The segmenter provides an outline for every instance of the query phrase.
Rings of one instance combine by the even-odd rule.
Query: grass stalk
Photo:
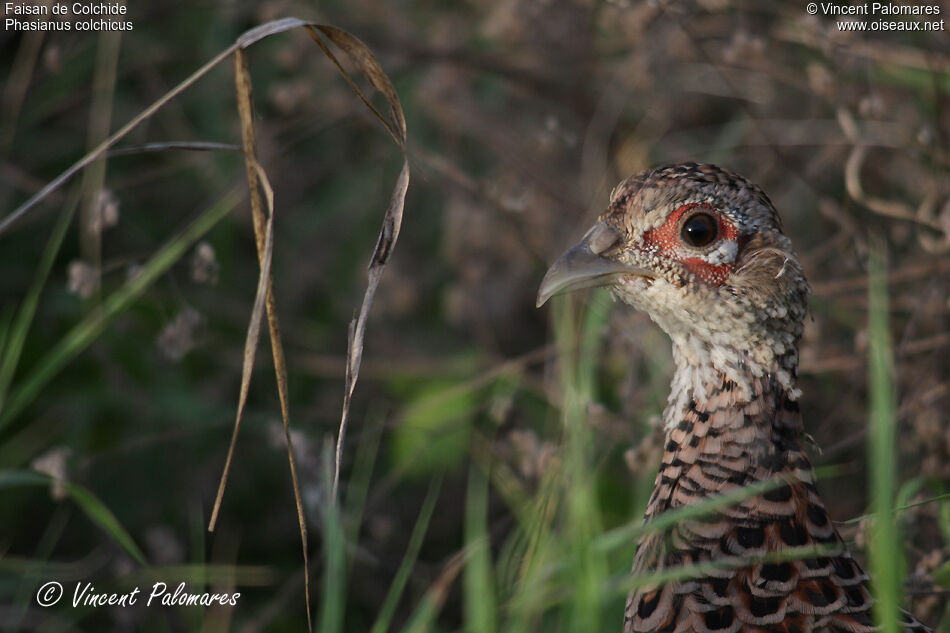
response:
[[[463,572],[464,616],[467,630],[471,633],[492,633],[497,630],[496,609],[496,592],[493,573],[490,538],[486,524],[488,519],[488,478],[474,464],[470,469],[466,499],[466,511],[464,529],[464,534],[469,553]]]
[[[397,606],[416,561],[431,519],[442,482],[441,473],[432,480],[412,532],[406,552],[372,628],[370,633],[384,633],[388,630]]]
[[[35,271],[33,280],[20,306],[8,337],[6,346],[0,346],[0,412],[3,411],[5,399],[20,359],[20,356],[39,303],[39,298],[45,285],[76,210],[79,200],[78,195],[73,195],[65,205],[59,219],[53,228]]]
[[[902,581],[899,539],[894,513],[894,501],[896,474],[896,414],[893,352],[889,328],[889,307],[887,281],[887,256],[883,242],[871,243],[869,262],[869,371],[870,421],[868,448],[869,480],[874,516],[870,541],[870,562],[874,581],[875,613],[884,633],[899,633],[898,618]]]

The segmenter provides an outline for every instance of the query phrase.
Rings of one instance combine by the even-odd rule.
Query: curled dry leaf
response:
[[[352,395],[358,378],[367,318],[382,274],[398,238],[402,220],[405,198],[409,183],[409,164],[405,157],[406,147],[406,124],[401,104],[391,82],[367,46],[347,32],[332,26],[312,25],[306,27],[313,39],[333,62],[342,75],[364,103],[387,129],[404,153],[404,162],[385,213],[377,242],[369,265],[367,286],[358,316],[350,323],[349,333],[344,398],[336,447],[332,492],[333,499],[337,498],[343,449]],[[384,117],[361,91],[320,36],[324,36],[344,52],[370,82],[386,99],[389,105],[389,117]]]

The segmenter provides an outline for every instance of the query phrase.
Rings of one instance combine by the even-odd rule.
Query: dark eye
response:
[[[682,240],[688,245],[694,247],[703,247],[714,241],[718,235],[718,224],[714,217],[705,213],[698,213],[687,219],[682,228],[681,235]]]

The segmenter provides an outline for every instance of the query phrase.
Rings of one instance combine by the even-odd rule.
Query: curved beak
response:
[[[649,270],[616,261],[602,254],[611,251],[620,241],[620,235],[604,223],[597,223],[580,242],[563,253],[550,267],[544,277],[539,288],[536,306],[540,307],[553,295],[582,288],[607,285],[622,275],[637,275],[647,277],[655,277]]]

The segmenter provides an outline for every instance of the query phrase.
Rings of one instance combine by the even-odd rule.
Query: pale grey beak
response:
[[[540,307],[553,295],[582,288],[601,286],[608,284],[620,276],[629,274],[650,277],[655,276],[646,269],[620,262],[602,255],[612,251],[620,240],[619,234],[604,223],[597,223],[585,236],[581,241],[561,255],[551,266],[545,275],[539,288],[536,307]]]

